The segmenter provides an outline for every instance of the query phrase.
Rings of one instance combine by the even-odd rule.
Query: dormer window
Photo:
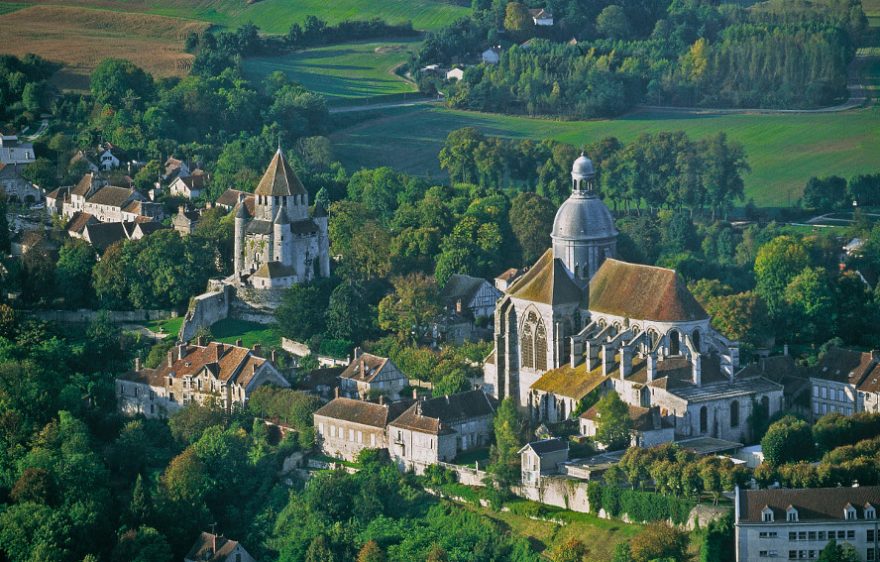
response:
[[[876,511],[874,507],[870,503],[866,503],[864,510],[864,518],[867,519],[872,519],[870,520],[876,519]]]
[[[844,510],[845,520],[856,520],[857,516],[856,509],[849,503],[845,506]]]
[[[765,506],[761,513],[762,522],[774,522],[774,515],[773,510],[766,506]]]
[[[792,506],[789,506],[786,511],[786,520],[789,522],[798,522],[798,513],[797,509]]]

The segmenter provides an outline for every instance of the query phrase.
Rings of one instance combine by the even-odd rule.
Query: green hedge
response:
[[[588,486],[587,491],[591,513],[598,513],[603,507],[609,515],[617,517],[625,513],[633,521],[646,522],[668,520],[680,525],[686,523],[691,511],[696,503],[694,499],[688,498],[681,498],[652,492],[624,489],[614,486],[605,486],[593,481]]]

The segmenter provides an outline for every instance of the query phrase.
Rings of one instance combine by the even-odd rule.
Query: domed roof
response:
[[[551,235],[553,239],[584,240],[609,238],[618,235],[613,218],[609,210],[602,200],[594,196],[575,193],[561,205],[555,217]]]
[[[581,156],[576,159],[573,164],[572,171],[572,176],[579,176],[583,178],[592,178],[595,174],[593,164],[591,160],[586,155],[582,153]]]

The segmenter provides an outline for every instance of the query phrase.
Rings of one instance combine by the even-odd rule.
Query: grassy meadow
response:
[[[244,72],[249,78],[261,80],[275,71],[282,71],[291,79],[301,83],[307,88],[323,94],[332,102],[337,99],[369,97],[378,95],[397,94],[416,91],[415,85],[394,73],[394,69],[406,61],[410,52],[418,49],[419,39],[374,42],[352,43],[309,49],[281,56],[272,56],[249,58],[244,61]]]
[[[182,76],[188,73],[193,57],[183,51],[183,39],[189,31],[202,31],[208,24],[153,15],[116,13],[111,11],[55,6],[32,6],[3,13],[4,4],[0,2],[0,28],[4,31],[0,53],[18,55],[34,53],[47,59],[63,63],[63,67],[52,80],[60,88],[85,90],[89,87],[88,76],[100,61],[109,56],[128,59],[158,77],[171,76]]]
[[[346,19],[365,19],[380,17],[392,23],[411,21],[416,29],[435,30],[468,13],[469,9],[464,5],[438,0],[263,0],[251,3],[241,0],[129,0],[123,2],[107,0],[29,0],[33,3],[99,8],[115,11],[152,14],[200,21],[233,28],[249,22],[256,24],[266,33],[281,34],[286,33],[292,23],[302,23],[309,14],[333,23]]]
[[[687,115],[672,113],[640,111],[616,119],[587,121],[559,121],[432,108],[405,108],[384,112],[381,116],[335,132],[332,136],[337,157],[349,162],[350,172],[359,167],[391,166],[415,174],[441,177],[437,155],[448,133],[462,127],[476,127],[486,134],[519,139],[539,139],[550,138],[577,145],[589,143],[606,136],[615,136],[624,141],[631,141],[641,133],[682,130],[696,140],[724,130],[729,138],[744,144],[752,172],[745,177],[747,197],[752,197],[759,206],[785,206],[799,197],[804,185],[811,176],[841,175],[846,177],[880,170],[880,106],[868,109],[832,114],[735,115],[713,114]]]
[[[274,326],[261,324],[243,320],[228,318],[211,325],[212,340],[235,345],[237,339],[241,339],[244,347],[251,347],[255,344],[260,344],[265,348],[280,348],[281,342],[281,337]]]

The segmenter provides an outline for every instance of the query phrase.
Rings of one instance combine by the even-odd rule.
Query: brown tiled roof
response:
[[[364,382],[372,382],[379,373],[388,365],[393,363],[387,358],[377,356],[367,353],[363,353],[355,360],[350,363],[340,375],[339,377]]]
[[[77,211],[70,219],[65,227],[68,232],[73,232],[81,235],[87,225],[99,222],[94,216],[88,213]]]
[[[448,279],[441,292],[440,296],[442,301],[449,305],[454,305],[457,300],[461,299],[465,305],[469,303],[480,289],[483,284],[488,282],[481,278],[458,274],[454,274]]]
[[[867,503],[876,508],[880,507],[880,486],[860,486],[850,487],[796,489],[740,490],[740,522],[760,523],[762,510],[767,507],[773,510],[775,521],[785,521],[787,508],[792,505],[798,512],[798,521],[823,520],[845,520],[845,507],[849,504],[855,508],[859,520],[864,519],[864,510]]]
[[[155,372],[157,371],[150,369],[143,369],[140,371],[129,371],[118,376],[117,379],[144,384],[151,386],[160,387],[164,387],[164,381],[162,377]]]
[[[139,215],[142,214],[142,208],[141,201],[137,200],[133,200],[125,206],[123,210],[126,212]]]
[[[822,356],[817,364],[810,372],[811,376],[837,382],[858,385],[870,374],[877,364],[877,358],[870,352],[862,352],[840,348],[832,347]]]
[[[701,320],[707,319],[708,315],[687,288],[684,282],[674,270],[652,266],[633,264],[607,258],[590,282],[589,297],[589,308],[593,311],[634,319],[673,322]]]
[[[444,434],[452,432],[451,424],[463,422],[467,420],[494,415],[495,407],[490,398],[481,390],[473,390],[456,394],[419,401],[411,406],[390,424],[394,426],[435,435]]]
[[[511,296],[534,302],[549,304],[557,304],[577,302],[582,302],[586,295],[586,290],[580,286],[578,282],[573,279],[561,261],[554,258],[552,250],[547,250],[531,269],[517,280],[510,288],[508,292]]]
[[[517,276],[522,273],[522,270],[515,268],[510,268],[505,271],[496,277],[496,279],[507,281],[509,281]]]
[[[88,192],[91,187],[93,181],[95,177],[95,173],[89,172],[84,174],[77,184],[72,188],[71,193],[72,195],[85,196]]]
[[[227,207],[232,208],[237,206],[239,202],[239,195],[243,195],[245,199],[249,198],[253,198],[253,194],[238,190],[229,188],[222,193],[216,200],[216,204]]]
[[[145,236],[166,228],[163,224],[155,221],[150,221],[146,222],[136,222],[137,227],[142,233]]]
[[[371,402],[340,397],[333,400],[316,411],[314,415],[385,429],[386,425],[401,413],[404,408],[408,406],[409,402],[397,402],[390,404],[380,404]]]
[[[256,195],[269,196],[305,195],[306,191],[302,185],[299,179],[290,167],[285,159],[280,148],[275,154],[267,169],[254,192]]]
[[[133,189],[115,186],[104,186],[94,193],[87,201],[88,203],[122,208],[128,202],[130,198],[135,197],[137,193]]]
[[[68,187],[60,187],[50,192],[46,195],[46,199],[55,199],[53,200],[63,199],[67,194],[70,188]]]
[[[210,342],[207,346],[187,345],[182,359],[177,359],[178,348],[171,349],[175,359],[170,367],[166,360],[155,370],[158,376],[164,377],[171,376],[178,378],[197,374],[204,368],[210,369],[216,378],[224,382],[234,382],[246,387],[256,372],[267,360],[256,356],[250,349],[233,345],[216,342]]]
[[[586,363],[582,363],[574,368],[567,364],[556,369],[551,370],[543,374],[530,388],[579,400],[606,381],[607,377],[602,375],[601,365],[587,373]]]
[[[206,532],[202,532],[185,557],[187,560],[191,560],[203,562],[224,562],[232,553],[239,544],[239,543],[221,536],[216,536]]]
[[[203,173],[194,173],[193,175],[183,178],[178,178],[191,190],[200,190],[204,188],[207,183],[208,178],[207,174]]]

